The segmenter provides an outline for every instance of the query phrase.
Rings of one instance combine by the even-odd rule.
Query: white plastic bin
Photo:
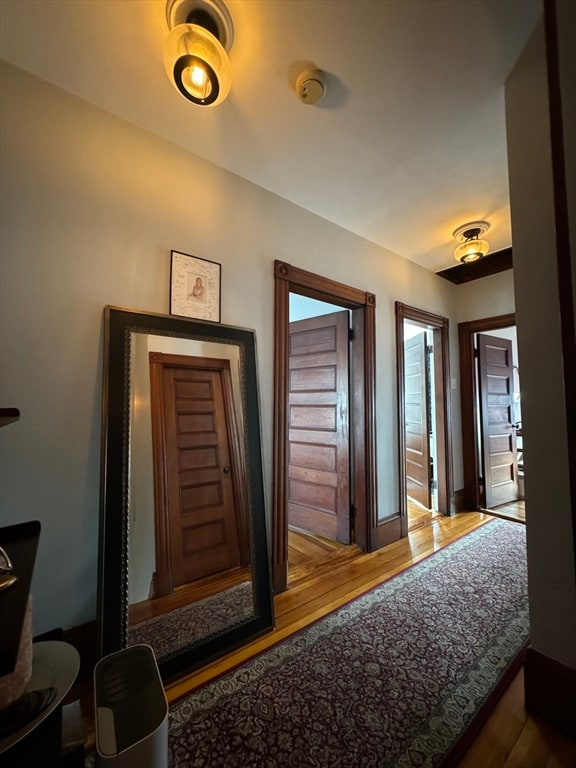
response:
[[[105,657],[98,662],[94,669],[96,768],[168,768],[168,704],[154,653],[149,645],[135,645]]]

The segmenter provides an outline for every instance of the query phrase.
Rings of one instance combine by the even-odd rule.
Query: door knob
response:
[[[229,474],[230,472],[230,467],[226,465],[226,466],[223,467],[223,473],[225,474]]]

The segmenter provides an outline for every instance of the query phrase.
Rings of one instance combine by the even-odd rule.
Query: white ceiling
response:
[[[487,219],[491,226],[487,236],[493,252],[511,245],[504,109],[504,82],[543,11],[541,0],[227,0],[234,24],[234,44],[230,53],[234,80],[228,100],[213,109],[191,105],[174,90],[163,71],[162,48],[166,35],[165,0],[0,0],[0,55],[4,59],[120,117],[225,168],[345,228],[434,271],[454,266],[452,230],[468,221]],[[301,104],[291,86],[303,63],[311,63],[328,73],[328,93],[317,107]]]

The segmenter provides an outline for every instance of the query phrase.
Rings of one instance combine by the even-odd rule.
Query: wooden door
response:
[[[246,563],[249,559],[245,500],[241,490],[245,483],[233,402],[229,361],[151,353],[150,360],[157,523],[157,554],[156,595],[165,594],[178,586]]]
[[[513,371],[512,344],[510,340],[484,334],[478,334],[478,356],[481,439],[485,496],[485,506],[489,508],[518,499],[518,491],[516,460],[516,438],[513,417]]]
[[[407,495],[427,508],[431,509],[430,466],[430,449],[429,445],[430,433],[429,392],[429,377],[426,332],[424,331],[404,342],[405,354],[405,433],[406,491]]]
[[[349,414],[349,312],[343,311],[318,317],[290,323],[289,340],[288,422],[289,440],[288,473],[288,525],[345,543],[350,543]]]

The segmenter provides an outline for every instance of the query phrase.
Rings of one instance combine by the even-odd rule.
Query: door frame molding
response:
[[[352,375],[350,405],[351,471],[354,478],[354,502],[356,510],[356,543],[366,552],[383,545],[377,541],[376,427],[375,418],[375,295],[309,272],[276,259],[274,265],[275,294],[274,317],[274,385],[272,519],[272,565],[274,589],[277,594],[287,589],[288,571],[287,460],[288,440],[287,398],[288,390],[289,308],[289,294],[294,293],[350,309],[355,343],[352,347],[351,362]]]
[[[476,406],[478,392],[475,371],[474,334],[486,331],[496,330],[516,325],[515,312],[505,315],[495,316],[458,324],[459,356],[460,362],[461,414],[463,477],[464,483],[462,501],[463,509],[473,511],[482,509],[479,482],[479,470],[480,464],[477,440],[479,418]]]
[[[441,360],[441,371],[434,365],[436,418],[436,440],[438,472],[438,506],[441,513],[448,516],[454,515],[456,511],[453,486],[452,431],[450,387],[449,334],[449,322],[447,318],[395,301],[396,325],[396,355],[398,406],[399,474],[399,505],[402,538],[408,535],[408,515],[406,497],[406,474],[405,459],[406,445],[404,424],[405,420],[405,364],[403,327],[405,319],[425,325],[433,330],[434,360]],[[442,464],[444,471],[439,471]]]

